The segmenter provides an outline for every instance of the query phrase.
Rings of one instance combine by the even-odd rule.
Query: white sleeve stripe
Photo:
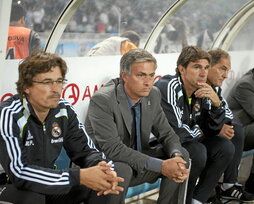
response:
[[[200,130],[197,129],[191,130],[189,126],[185,124],[182,123],[181,118],[181,111],[179,107],[177,105],[177,100],[175,92],[175,88],[178,84],[179,83],[177,78],[176,78],[172,80],[168,83],[167,90],[167,100],[168,104],[172,106],[174,112],[178,123],[178,128],[182,128],[181,127],[187,130],[192,137],[198,137],[196,136],[200,135]]]
[[[227,101],[223,98],[221,99],[224,101],[225,107],[224,105],[225,111],[225,117],[226,117],[232,120],[233,118],[233,114],[228,105]]]
[[[99,151],[96,147],[94,143],[90,137],[87,133],[84,126],[80,121],[78,117],[77,118],[79,122],[79,128],[81,128],[84,132],[85,135],[87,139],[87,143],[90,148],[93,149],[94,149],[99,152]],[[59,101],[65,104],[64,105],[68,106],[76,113],[74,109],[70,104],[70,103],[62,99]],[[106,157],[104,153],[102,152],[101,151],[103,159],[106,159]]]
[[[175,90],[174,92],[176,85],[177,87],[177,79],[175,79],[171,80],[168,84],[167,89],[167,100],[168,104],[172,106],[174,112],[177,120],[178,126],[179,128],[182,124],[180,110],[176,105],[176,102],[177,98],[176,100]]]
[[[11,161],[10,164],[10,168],[14,175],[20,178],[32,181],[36,180],[39,184],[40,183],[44,184],[46,181],[47,185],[65,185],[70,183],[69,178],[69,174],[68,172],[64,172],[61,174],[46,172],[42,170],[30,168],[24,165],[23,164],[21,160],[21,151],[18,143],[18,139],[13,135],[12,129],[13,119],[13,115],[18,112],[22,109],[22,104],[19,102],[15,101],[8,107],[3,108],[1,114],[0,119],[0,123],[2,127],[0,129],[2,138],[3,138],[6,144],[8,154]]]
[[[191,130],[189,126],[185,124],[183,124],[183,126],[190,134],[193,138],[194,138],[200,135],[201,134],[200,130],[197,129]]]
[[[52,185],[52,183],[53,182],[46,181],[42,181],[44,180],[34,178],[29,176],[22,176],[22,179],[24,179],[35,182],[40,183],[46,185]],[[67,179],[66,181],[57,182],[53,183],[53,185],[68,185],[70,183]]]

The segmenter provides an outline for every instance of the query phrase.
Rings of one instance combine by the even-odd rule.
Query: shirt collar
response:
[[[125,91],[124,91],[126,95],[128,103],[130,108],[138,105],[141,104],[142,100],[142,98],[135,104],[128,95]]]

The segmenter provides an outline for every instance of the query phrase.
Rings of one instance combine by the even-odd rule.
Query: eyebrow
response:
[[[138,72],[137,74],[150,75],[155,74],[155,72],[150,73],[146,73],[141,71],[142,72]]]
[[[47,80],[54,80],[51,78],[46,78],[42,79],[42,81]],[[60,77],[55,80],[63,79],[63,77]]]
[[[223,64],[222,68],[227,68],[225,69],[230,70],[230,68],[224,65]]]
[[[192,67],[202,67],[204,66],[200,64],[201,63],[196,63],[192,65],[194,66]],[[205,68],[210,67],[210,64],[208,64],[205,66],[204,67]]]

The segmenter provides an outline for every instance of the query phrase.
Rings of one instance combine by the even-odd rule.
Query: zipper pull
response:
[[[43,129],[44,135],[46,132],[46,127],[44,122],[43,124]]]

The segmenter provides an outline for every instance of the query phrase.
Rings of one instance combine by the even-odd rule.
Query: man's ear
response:
[[[185,69],[182,65],[178,65],[177,70],[178,68],[179,73],[182,75],[183,74]]]
[[[30,91],[29,88],[27,88],[23,91],[28,95],[29,95]]]
[[[124,80],[122,81],[126,81],[126,76],[127,76],[126,72],[121,72],[120,74],[122,79]]]

